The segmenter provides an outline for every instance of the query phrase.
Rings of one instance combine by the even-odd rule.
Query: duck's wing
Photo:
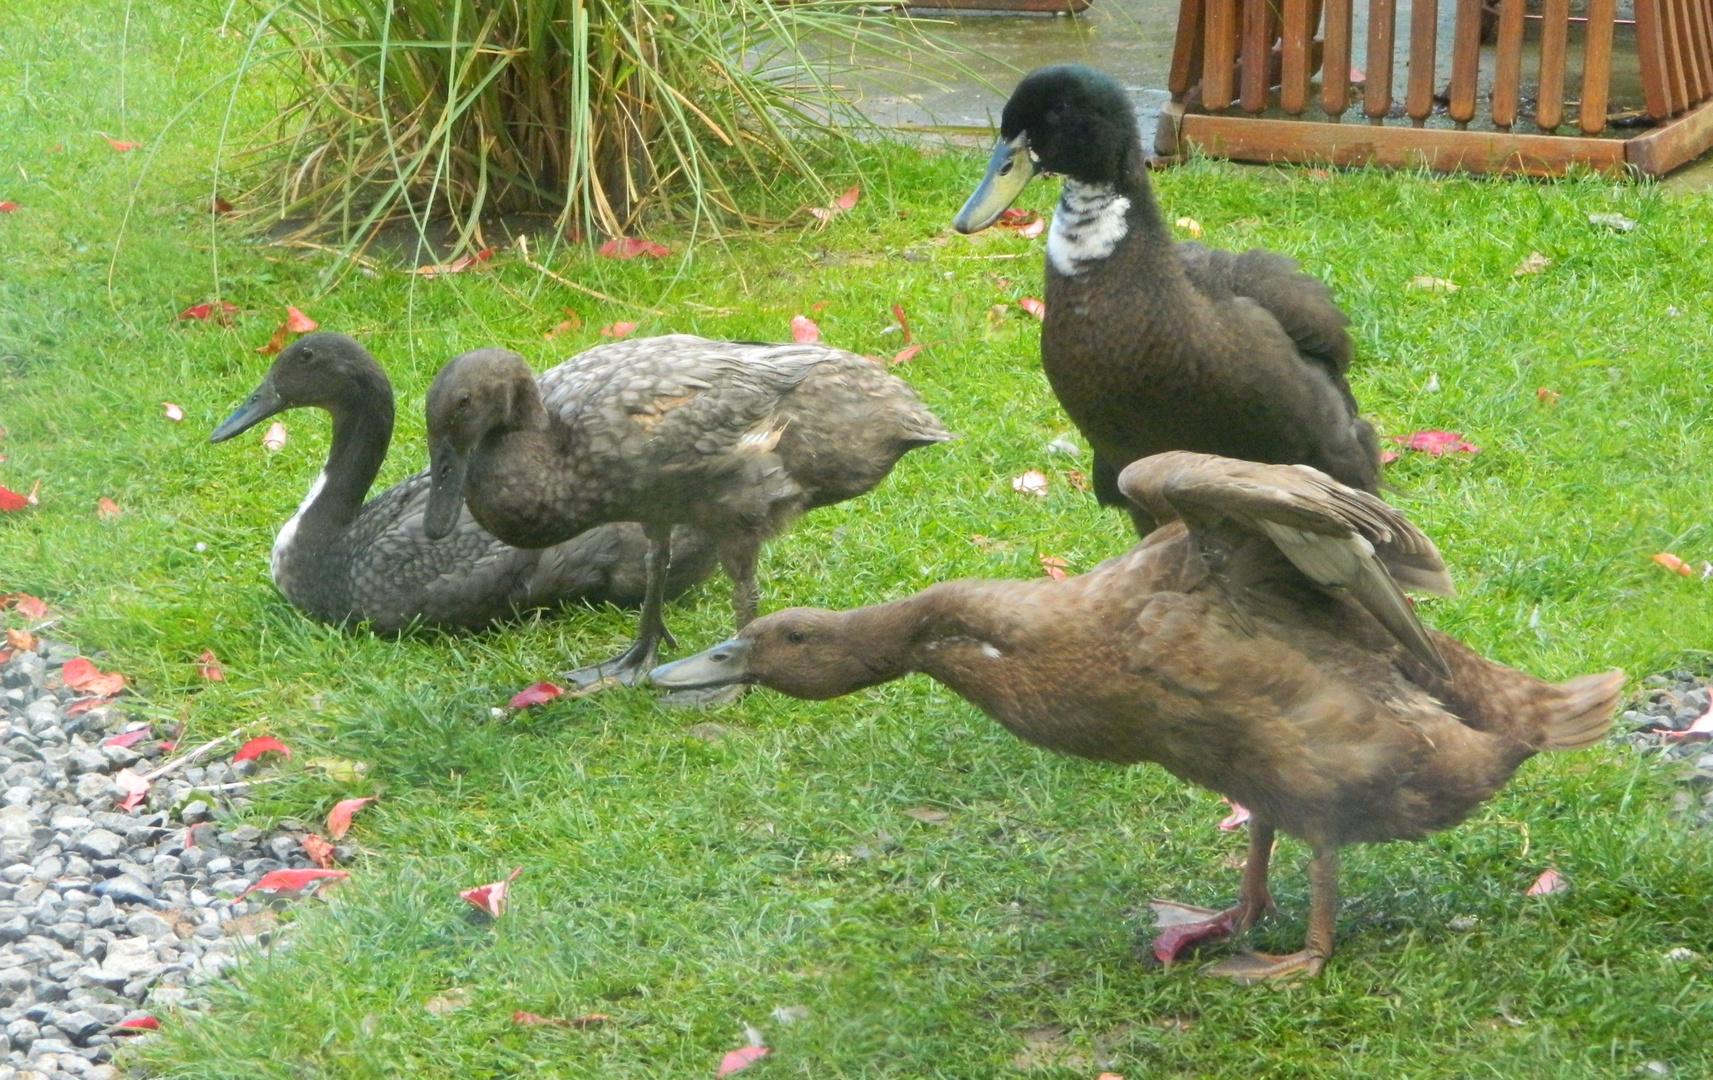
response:
[[[1346,328],[1349,322],[1326,283],[1301,271],[1298,263],[1285,255],[1259,248],[1238,252],[1209,248],[1191,240],[1174,246],[1187,278],[1201,291],[1212,298],[1247,297],[1264,309],[1292,340],[1301,356],[1335,376],[1341,387],[1352,356],[1352,344]]]
[[[1232,543],[1234,532],[1266,539],[1307,578],[1320,588],[1345,590],[1432,670],[1446,676],[1450,670],[1402,591],[1404,587],[1448,597],[1456,592],[1434,543],[1403,516],[1372,495],[1343,485],[1316,469],[1301,465],[1268,465],[1187,452],[1169,452],[1133,462],[1119,477],[1120,490],[1162,522],[1181,519],[1196,536]]]

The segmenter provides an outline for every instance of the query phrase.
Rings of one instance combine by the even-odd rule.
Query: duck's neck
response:
[[[588,456],[571,426],[552,420],[538,395],[521,396],[505,428],[492,430],[483,439],[472,456],[465,486],[466,503],[477,522],[507,544],[533,549],[549,546],[608,520],[609,485],[582,482]]]
[[[337,543],[357,515],[387,453],[394,422],[394,408],[391,389],[383,382],[361,386],[360,391],[329,409],[333,419],[333,434],[326,464],[297,511],[279,532],[273,552],[273,571],[277,580],[284,564],[322,553]]]
[[[1166,229],[1146,174],[1146,165],[1139,143],[1133,143],[1126,153],[1116,181],[1093,183],[1066,176],[1048,236],[1047,254],[1050,265],[1063,278],[1074,278],[1098,269],[1121,248],[1134,257],[1169,252],[1172,239]]]
[[[949,667],[963,664],[974,655],[989,659],[1001,655],[992,640],[999,636],[991,624],[993,611],[1009,610],[1003,598],[990,595],[1005,591],[1006,581],[961,581],[938,584],[910,597],[841,613],[853,654],[876,676],[871,682],[886,681],[913,672],[922,672],[945,682]]]

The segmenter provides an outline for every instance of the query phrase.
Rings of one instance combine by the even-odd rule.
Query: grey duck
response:
[[[461,513],[444,539],[432,540],[422,530],[429,489],[427,472],[420,472],[363,502],[388,451],[394,423],[393,393],[386,375],[362,345],[340,334],[318,333],[301,338],[282,350],[257,388],[211,435],[211,442],[223,442],[282,411],[302,407],[322,408],[333,415],[333,436],[326,465],[300,507],[279,531],[271,557],[271,576],[288,601],[315,619],[337,623],[366,622],[380,632],[396,632],[414,625],[475,629],[519,611],[577,601],[635,604],[644,596],[646,539],[636,524],[605,525],[543,550],[523,550],[503,544]],[[708,577],[715,560],[706,538],[686,528],[676,536],[667,592],[675,594]]]
[[[1261,462],[1311,464],[1346,484],[1370,492],[1378,488],[1379,453],[1374,431],[1361,417],[1345,378],[1352,354],[1346,319],[1323,282],[1300,272],[1293,259],[1259,248],[1237,253],[1172,240],[1152,193],[1133,107],[1117,81],[1082,66],[1064,65],[1040,68],[1024,78],[1004,106],[999,139],[984,178],[953,221],[958,232],[976,232],[995,222],[1034,174],[1061,174],[1065,181],[1046,242],[1045,313],[1040,342],[1043,368],[1061,405],[1094,449],[1093,487],[1102,504],[1129,507],[1144,534],[1152,523],[1117,491],[1116,476],[1131,461],[1178,448]]]
[[[1263,465],[1177,451],[1131,463],[1120,476],[1120,489],[1165,524],[1126,553],[1066,581],[960,581],[936,585],[910,598],[844,612],[794,608],[759,618],[729,642],[651,673],[664,689],[755,683],[801,698],[823,699],[923,671],[1029,742],[1066,754],[1116,763],[1149,762],[1251,808],[1250,846],[1237,905],[1224,913],[1205,912],[1207,934],[1239,932],[1273,909],[1266,875],[1276,829],[1310,845],[1311,911],[1305,949],[1288,957],[1237,956],[1213,969],[1243,981],[1319,971],[1333,950],[1339,847],[1354,843],[1417,839],[1460,822],[1536,752],[1590,747],[1608,730],[1624,679],[1620,670],[1550,684],[1480,656],[1449,636],[1422,628],[1399,586],[1449,594],[1451,585],[1432,542],[1386,504],[1306,466]]]
[[[604,521],[640,521],[651,543],[650,568],[667,563],[672,525],[693,524],[711,538],[733,586],[733,608],[738,628],[754,618],[757,607],[756,564],[762,543],[805,511],[857,497],[878,485],[907,451],[951,438],[910,387],[871,360],[823,345],[720,342],[685,334],[602,344],[537,376],[519,355],[496,347],[465,353],[448,363],[434,380],[426,403],[433,489],[425,527],[431,536],[447,528],[461,505],[496,536],[525,548],[551,544]],[[629,686],[646,674],[666,633],[658,577],[651,577],[635,643],[609,661],[567,673],[582,688],[607,680]]]

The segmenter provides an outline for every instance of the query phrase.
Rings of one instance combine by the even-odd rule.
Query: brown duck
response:
[[[1059,401],[1094,450],[1093,485],[1101,503],[1129,508],[1143,533],[1153,525],[1120,495],[1117,472],[1136,459],[1171,450],[1190,450],[1261,462],[1310,464],[1353,488],[1377,490],[1379,458],[1375,433],[1361,417],[1345,377],[1352,355],[1346,320],[1326,286],[1283,255],[1257,248],[1239,254],[1172,239],[1153,196],[1131,99],[1117,82],[1084,66],[1062,65],[1037,69],[1022,80],[1004,106],[999,138],[987,174],[952,223],[959,232],[973,233],[994,223],[1035,174],[1062,174],[1063,188],[1046,243],[1045,314],[1040,343],[1042,366]]]
[[[1450,595],[1451,584],[1432,541],[1382,502],[1305,466],[1275,466],[1176,451],[1132,463],[1119,478],[1122,492],[1168,526],[1086,574],[1063,581],[951,581],[898,601],[844,612],[792,608],[760,618],[727,643],[654,671],[652,681],[668,689],[753,682],[797,697],[825,699],[919,671],[939,680],[1028,742],[1067,754],[1117,763],[1151,762],[1252,809],[1250,846],[1238,904],[1210,921],[1210,928],[1240,932],[1273,908],[1266,877],[1276,829],[1312,847],[1310,925],[1304,950],[1287,957],[1240,955],[1215,970],[1243,980],[1319,972],[1333,950],[1339,848],[1347,844],[1415,839],[1459,823],[1536,752],[1586,748],[1606,733],[1623,683],[1622,671],[1586,675],[1555,686],[1485,658],[1419,623],[1402,587]]]

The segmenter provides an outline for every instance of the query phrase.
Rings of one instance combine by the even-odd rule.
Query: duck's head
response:
[[[390,419],[390,392],[384,375],[372,356],[352,338],[337,333],[319,332],[302,337],[283,349],[251,395],[210,434],[210,442],[218,443],[229,440],[279,412],[298,407],[317,407],[337,412],[362,394],[380,393],[387,399]]]
[[[454,529],[464,499],[469,458],[489,433],[515,430],[523,426],[531,405],[540,405],[533,371],[520,355],[501,348],[486,348],[461,354],[445,365],[437,375],[426,398],[427,433],[431,458],[431,487],[423,529],[432,540],[444,537]]]
[[[654,668],[648,678],[659,687],[675,690],[709,688],[735,684],[758,684],[796,698],[816,700],[833,698],[903,675],[903,666],[891,658],[894,643],[878,640],[874,629],[850,617],[853,613],[794,607],[756,619],[733,638],[696,655]]]
[[[1128,96],[1116,80],[1082,65],[1056,65],[1037,69],[1022,79],[1003,109],[999,139],[984,177],[952,222],[958,233],[974,233],[989,226],[1014,202],[1030,178],[1038,173],[1058,173],[1086,184],[1115,184],[1122,176],[1127,156],[1137,139],[1135,111]]]

